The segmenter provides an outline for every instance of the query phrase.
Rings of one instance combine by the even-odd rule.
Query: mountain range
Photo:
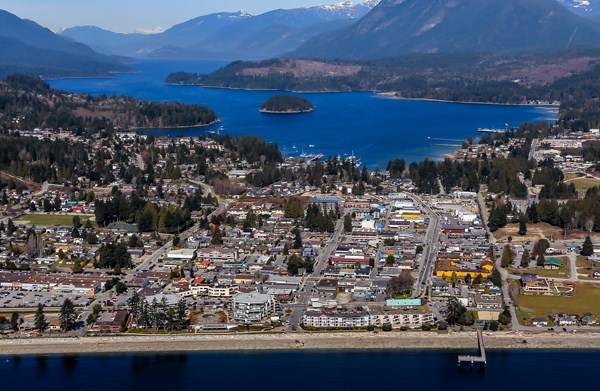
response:
[[[399,56],[408,53],[489,52],[532,52],[555,51],[600,44],[600,24],[576,15],[555,1],[543,0],[382,0],[376,7],[358,22],[348,27],[324,33],[310,40],[293,53],[292,57],[309,58],[365,60]]]
[[[278,56],[293,50],[318,34],[347,26],[357,21],[378,4],[379,0],[371,0],[355,5],[350,2],[306,8],[280,9],[254,16],[242,11],[231,13],[220,13],[201,16],[176,25],[161,33],[149,35],[113,33],[94,26],[73,27],[62,31],[61,35],[83,43],[105,54],[116,54],[125,56],[170,59],[259,59]]]
[[[56,34],[32,21],[22,19],[8,12],[0,10],[0,76],[18,72],[52,77],[67,76],[103,76],[129,70],[123,64],[129,61],[126,57],[180,60],[190,59],[233,60],[255,60],[278,57],[356,60],[369,60],[400,56],[407,53],[530,52],[556,51],[582,47],[600,47],[600,0],[371,0],[355,5],[349,2],[315,7],[271,11],[255,16],[242,11],[233,13],[220,13],[197,17],[155,34],[127,34],[111,32],[94,26],[73,27]]]
[[[13,73],[27,73],[49,77],[64,76],[105,76],[113,72],[129,70],[123,64],[123,59],[99,54],[85,45],[55,34],[49,30],[31,21],[22,19],[8,12],[0,10],[0,75],[5,75]]]

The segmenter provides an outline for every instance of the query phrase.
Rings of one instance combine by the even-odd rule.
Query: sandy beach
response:
[[[76,338],[7,338],[0,340],[0,355],[59,354],[88,353],[163,352],[221,351],[276,350],[400,349],[477,349],[476,332],[465,332],[446,334],[411,332],[392,332],[390,333],[354,333],[298,334],[210,335],[168,335],[136,336],[130,335]],[[486,349],[600,349],[600,334],[540,334],[491,332],[484,334]]]

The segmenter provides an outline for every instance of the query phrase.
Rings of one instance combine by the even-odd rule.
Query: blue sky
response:
[[[325,4],[334,4],[343,0],[0,0],[0,8],[13,13],[20,17],[33,20],[40,24],[53,30],[78,25],[95,25],[115,31],[124,32],[130,32],[140,29],[152,29],[158,26],[166,28],[194,17],[216,12],[246,10],[252,14],[256,14],[279,8],[292,8]],[[358,4],[364,0],[354,0]]]

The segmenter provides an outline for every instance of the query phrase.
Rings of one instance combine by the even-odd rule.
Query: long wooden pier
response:
[[[477,332],[478,344],[479,354],[478,356],[464,355],[458,355],[458,365],[460,366],[464,363],[470,363],[472,368],[476,363],[481,366],[485,368],[487,362],[485,348],[483,338],[482,329],[478,327]]]

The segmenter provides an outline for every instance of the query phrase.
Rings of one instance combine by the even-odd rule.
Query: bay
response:
[[[275,389],[290,391],[299,390],[387,390],[410,389],[435,390],[445,389],[456,390],[466,389],[505,390],[509,388],[538,390],[545,389],[571,389],[575,386],[591,386],[596,382],[588,376],[600,365],[600,351],[553,350],[488,350],[488,367],[484,370],[457,367],[457,354],[465,352],[450,350],[422,350],[410,351],[374,350],[370,351],[288,351],[266,352],[208,352],[186,353],[85,355],[4,357],[0,358],[0,377],[7,389],[24,389],[30,391],[62,391],[66,389],[78,389],[86,391],[128,390],[203,389],[231,390],[236,389],[252,391]]]
[[[210,127],[172,130],[155,130],[156,134],[195,136],[224,127],[224,131],[233,135],[254,134],[276,143],[285,153],[294,156],[303,152],[345,157],[353,153],[370,168],[384,168],[389,160],[401,157],[410,162],[425,158],[440,159],[468,137],[478,138],[477,128],[504,128],[507,123],[510,127],[526,122],[535,122],[555,117],[545,106],[517,106],[451,103],[392,99],[373,93],[330,93],[298,94],[310,100],[315,106],[314,112],[294,115],[263,114],[259,112],[259,104],[278,92],[270,91],[253,91],[207,88],[192,86],[170,86],[163,83],[166,76],[173,71],[184,71],[204,73],[214,71],[226,63],[212,61],[192,62],[145,61],[133,66],[139,72],[128,74],[119,74],[110,79],[63,79],[50,81],[52,87],[71,92],[89,93],[95,95],[126,95],[145,100],[201,104],[213,108],[221,119],[220,123]]]

